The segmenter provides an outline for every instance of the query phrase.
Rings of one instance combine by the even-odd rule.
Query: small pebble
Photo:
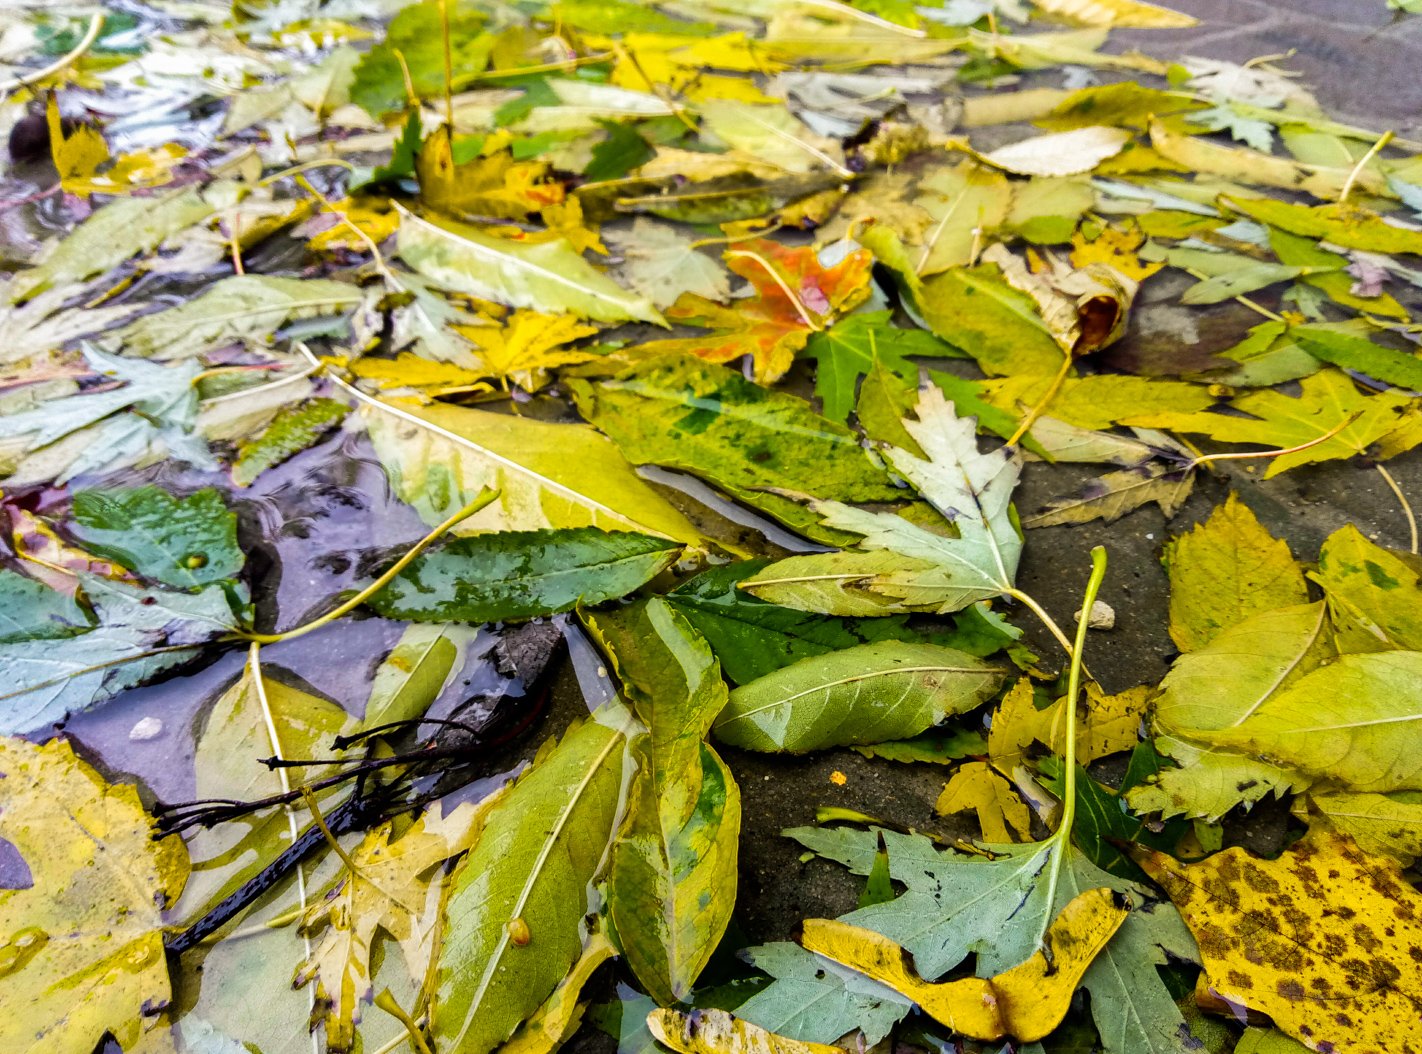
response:
[[[129,740],[135,742],[142,742],[151,740],[159,736],[163,729],[163,724],[160,719],[153,717],[145,717],[134,724],[129,733]]]
[[[1115,627],[1115,614],[1114,609],[1104,602],[1098,600],[1093,603],[1088,616],[1088,629],[1108,630]],[[1079,611],[1075,616],[1076,620],[1081,620]]]

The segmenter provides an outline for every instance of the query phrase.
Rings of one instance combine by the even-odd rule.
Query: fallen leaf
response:
[[[769,1032],[718,1009],[696,1010],[686,1014],[673,1010],[659,1009],[651,1012],[647,1018],[647,1026],[657,1040],[679,1054],[831,1054],[841,1048],[824,1044],[794,1040]]]
[[[461,332],[478,348],[476,355],[482,376],[498,379],[506,385],[511,380],[527,391],[535,391],[547,383],[549,371],[558,367],[586,361],[591,357],[587,352],[565,346],[597,332],[597,327],[580,322],[574,315],[548,315],[526,310],[516,310],[499,326],[462,327]]]
[[[0,890],[0,930],[6,934],[6,997],[21,1000],[26,1012],[0,1018],[0,1045],[15,1051],[88,1051],[111,1037],[125,1050],[134,1050],[166,1033],[165,1009],[173,997],[163,945],[163,910],[179,897],[188,875],[188,855],[178,837],[159,839],[133,785],[109,784],[60,737],[42,746],[7,737],[0,739],[0,833],[28,880]]]
[[[1224,504],[1216,508],[1210,519],[1187,534],[1178,535],[1167,546],[1163,558],[1170,576],[1170,634],[1182,651],[1192,651],[1208,643],[1222,631],[1259,613],[1307,602],[1307,589],[1301,568],[1295,562],[1286,543],[1273,537],[1234,492]]]
[[[1154,462],[1136,467],[1106,473],[1093,479],[1074,495],[1053,499],[1020,520],[1025,529],[1092,522],[1098,518],[1108,525],[1137,509],[1154,502],[1167,519],[1172,518],[1184,504],[1194,485],[1195,475],[1169,463]]]
[[[548,181],[549,165],[540,161],[516,161],[508,150],[476,157],[461,164],[455,162],[448,129],[441,125],[421,144],[415,164],[422,200],[432,208],[459,219],[494,218],[520,220],[564,200],[563,184]]]
[[[1032,813],[1006,778],[983,761],[969,761],[957,767],[935,803],[934,811],[943,816],[970,811],[974,812],[984,840],[997,844],[1007,844],[1030,835]]]
[[[250,486],[263,472],[280,464],[313,445],[334,428],[350,413],[350,407],[340,400],[317,398],[301,404],[283,407],[261,432],[242,443],[231,470],[233,482],[242,487]]]
[[[1421,901],[1395,861],[1363,854],[1350,839],[1332,834],[1311,834],[1287,848],[1277,860],[1261,860],[1235,846],[1195,864],[1182,864],[1158,852],[1137,851],[1135,860],[1170,894],[1198,939],[1210,989],[1228,1002],[1268,1014],[1276,1026],[1316,1050],[1330,1049],[1341,1054],[1377,1054],[1422,1048],[1422,1021],[1417,1014],[1417,973],[1410,952],[1422,949]]]
[[[237,539],[237,519],[215,489],[207,488],[179,498],[152,484],[141,487],[109,490],[87,489],[74,493],[71,506],[72,532],[91,551],[115,560],[148,579],[176,589],[197,590],[207,585],[235,579],[246,561]]]
[[[685,293],[711,300],[724,301],[730,297],[730,283],[726,271],[710,256],[700,251],[695,242],[663,224],[658,224],[639,216],[625,236],[608,235],[608,239],[626,258],[621,273],[635,290],[647,297],[656,308],[664,311]]]
[[[1133,136],[1128,130],[1101,126],[1088,126],[1067,131],[1031,137],[981,155],[985,161],[1014,174],[1041,177],[1065,176],[1090,171],[1102,161],[1120,152]]]
[[[823,265],[813,247],[793,248],[759,238],[727,249],[724,256],[731,271],[748,281],[756,292],[755,297],[733,301],[730,308],[687,293],[666,313],[671,320],[712,328],[715,332],[705,336],[657,341],[640,347],[647,356],[686,351],[714,363],[725,363],[749,354],[752,358],[757,382],[767,384],[778,380],[790,366],[795,355],[813,335],[824,330],[837,316],[855,307],[867,297],[872,257],[866,249],[853,249],[831,266]]]
[[[1064,1018],[1082,976],[1128,915],[1129,907],[1120,895],[1106,887],[1083,892],[1065,905],[1044,934],[1045,951],[1039,950],[1022,964],[990,978],[971,978],[936,984],[925,982],[907,967],[904,948],[877,933],[837,921],[814,919],[805,920],[802,942],[807,949],[871,976],[913,1000],[924,1012],[956,1033],[975,1039],[994,1040],[1009,1036],[1022,1041],[1035,1041],[1054,1031]]]
[[[1199,20],[1191,16],[1139,0],[1031,0],[1035,6],[1050,14],[1088,25],[1102,25],[1120,28],[1153,29],[1186,28],[1197,25]]]
[[[861,312],[848,316],[826,330],[811,335],[802,355],[816,361],[816,393],[821,399],[826,417],[844,423],[854,405],[859,379],[873,370],[877,364],[917,388],[918,368],[904,356],[941,357],[953,351],[933,336],[921,331],[902,329],[889,324],[890,312]]]
[[[1422,651],[1422,614],[1417,606],[1422,583],[1419,572],[1407,555],[1380,547],[1363,536],[1356,526],[1348,525],[1328,536],[1321,549],[1317,569],[1308,576],[1323,588],[1341,651],[1360,652],[1396,649]]]

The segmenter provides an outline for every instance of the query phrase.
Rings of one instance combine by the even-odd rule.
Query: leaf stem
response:
[[[1014,446],[1023,437],[1056,396],[1070,371],[1074,359],[1069,351],[1063,350],[1063,363],[1042,395],[1024,417],[1012,435],[1007,441],[1007,445]]]
[[[1416,556],[1419,551],[1419,536],[1417,520],[1409,502],[1397,481],[1387,469],[1381,464],[1374,464],[1375,468],[1392,491],[1398,500],[1408,524],[1410,536],[1410,552]]]
[[[1047,928],[1055,914],[1054,909],[1063,861],[1070,848],[1070,834],[1074,821],[1076,801],[1077,735],[1077,707],[1084,664],[1083,660],[1090,610],[1095,602],[1107,569],[1107,554],[1103,545],[1091,549],[1092,570],[1085,590],[1074,643],[1071,652],[1067,694],[1062,704],[1065,717],[1065,742],[1061,749],[1064,772],[1061,818],[1051,840],[1059,843],[1053,851],[1043,914],[1042,927],[1038,935],[1038,943],[1042,944]],[[1057,739],[1054,729],[1053,740]]]
[[[753,260],[765,270],[790,301],[808,328],[817,333],[824,328],[814,320],[802,300],[770,263],[760,254],[747,250],[728,250],[723,254],[725,258],[745,258]]]
[[[1072,651],[1072,643],[1060,627],[1044,608],[1029,594],[1014,587],[1005,591],[1004,595],[1014,599],[1030,609],[1057,640],[1069,655]]]
[[[72,50],[51,64],[37,71],[13,78],[0,84],[0,92],[7,92],[37,83],[63,70],[75,62],[87,52],[97,40],[105,23],[105,14],[101,12],[93,15],[85,35]]]
[[[1350,172],[1340,192],[1338,203],[1345,204],[1358,178],[1365,167],[1394,137],[1394,131],[1388,130],[1383,134],[1358,161]]]
[[[1220,453],[1201,455],[1188,462],[1181,471],[1185,473],[1191,472],[1201,465],[1219,461],[1231,460],[1266,459],[1304,451],[1335,437],[1355,422],[1364,412],[1357,411],[1328,431],[1306,442],[1290,447],[1264,451]]]
[[[285,632],[268,634],[248,633],[241,634],[240,638],[256,643],[275,643],[299,637],[343,616],[353,610],[383,588],[433,543],[459,523],[491,504],[499,495],[500,491],[485,487],[475,498],[434,528],[372,583],[329,612],[305,624]]]

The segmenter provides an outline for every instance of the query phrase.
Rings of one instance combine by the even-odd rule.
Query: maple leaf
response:
[[[944,357],[954,354],[954,349],[925,331],[901,329],[890,324],[890,311],[857,313],[842,320],[828,330],[812,335],[805,349],[805,357],[816,360],[816,393],[823,401],[825,416],[844,423],[852,407],[859,378],[870,373],[877,364],[915,388],[919,369],[905,357],[911,355]]]
[[[669,319],[712,328],[715,332],[705,336],[652,342],[640,347],[648,355],[669,351],[688,352],[718,364],[749,354],[754,362],[755,379],[762,384],[774,383],[789,369],[795,355],[814,334],[824,331],[834,318],[858,305],[868,296],[872,255],[865,249],[854,248],[832,265],[826,266],[813,248],[786,246],[760,238],[726,250],[727,267],[750,283],[756,295],[724,306],[694,294],[684,294],[666,314]]]
[[[370,831],[349,856],[353,864],[326,897],[309,907],[300,924],[305,934],[321,933],[321,939],[297,969],[293,983],[300,988],[315,980],[318,1006],[324,1007],[328,1051],[348,1051],[354,1042],[361,1002],[371,999],[373,943],[378,930],[387,933],[399,943],[413,978],[423,978],[428,969],[434,934],[441,922],[441,885],[428,874],[437,865],[467,849],[487,808],[502,795],[497,793],[476,807],[465,804],[442,816],[436,808],[425,812],[400,837],[392,839],[391,822]]]
[[[482,376],[496,378],[506,387],[510,380],[526,391],[534,391],[546,384],[548,371],[556,367],[587,361],[596,356],[563,346],[597,332],[597,327],[582,322],[574,315],[550,315],[528,310],[515,310],[502,326],[459,326],[458,331],[477,345],[478,371]]]

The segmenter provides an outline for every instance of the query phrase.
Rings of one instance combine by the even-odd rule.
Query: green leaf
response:
[[[688,357],[666,355],[595,384],[574,378],[567,383],[583,416],[613,439],[632,462],[680,469],[707,480],[740,501],[759,508],[795,529],[809,527],[817,520],[794,501],[767,490],[787,491],[850,501],[890,501],[904,494],[872,463],[850,430],[815,414],[803,400],[758,386],[732,370]]]
[[[204,468],[217,467],[204,441],[195,431],[199,406],[195,380],[201,365],[191,360],[171,367],[106,354],[90,346],[82,348],[93,371],[124,384],[116,389],[76,393],[0,419],[0,439],[24,437],[23,450],[30,454],[10,476],[11,482],[55,481],[61,484],[82,473],[96,473],[128,465],[151,453],[155,446],[165,450],[169,458]],[[59,442],[83,430],[84,439]]]
[[[916,388],[918,369],[905,356],[913,355],[939,357],[954,354],[955,350],[927,332],[898,328],[889,323],[890,311],[851,314],[827,330],[813,333],[802,354],[816,361],[816,393],[822,401],[826,418],[844,423],[854,405],[859,378],[871,372],[877,364]]]
[[[616,829],[626,750],[625,730],[630,715],[600,712],[553,745],[551,741],[488,816],[482,833],[455,877],[447,905],[448,924],[443,938],[433,1030],[439,1048],[466,1054],[484,1054],[503,1043],[555,988],[581,954],[581,931],[593,885]],[[515,944],[511,930],[528,935],[525,944]]]
[[[632,749],[640,767],[629,794],[629,820],[614,850],[608,889],[609,908],[624,956],[641,985],[664,1005],[686,998],[726,930],[735,902],[741,812],[740,793],[730,770],[709,745],[698,742],[699,762],[692,772],[670,770],[657,762],[655,741],[641,739]],[[689,815],[679,823],[669,818],[663,792],[679,784],[700,788]]]
[[[212,283],[198,296],[175,307],[141,317],[112,335],[126,353],[169,361],[199,356],[233,342],[243,341],[264,342],[280,327],[291,320],[338,314],[360,303],[364,296],[358,286],[349,283],[322,279],[304,279],[258,275],[234,275]]]
[[[399,642],[376,669],[362,722],[363,727],[369,728],[419,718],[439,696],[452,674],[460,669],[465,651],[478,632],[458,624],[417,624],[407,627]]]
[[[1048,331],[1030,297],[1007,284],[994,264],[982,264],[969,268],[954,268],[924,280],[920,301],[923,318],[935,334],[973,358],[988,375],[1019,374],[1049,376],[1059,368],[1064,353]]]
[[[875,980],[788,942],[778,942],[747,949],[745,955],[753,965],[771,976],[775,981],[736,1008],[737,1016],[767,1030],[803,1041],[828,1044],[856,1030],[863,1032],[866,1045],[877,1045],[912,1009],[912,1002]]]
[[[1202,280],[1185,290],[1181,297],[1182,303],[1193,305],[1215,304],[1239,296],[1244,295],[1277,283],[1295,278],[1304,273],[1304,268],[1263,261],[1250,261],[1246,258],[1239,258],[1244,262],[1238,267]]]
[[[445,51],[440,2],[425,0],[399,10],[386,29],[385,40],[366,53],[356,67],[350,99],[376,118],[407,106],[406,72],[418,98],[432,98],[445,93]],[[482,32],[487,17],[469,0],[454,0],[448,6],[452,90],[457,91],[486,68],[495,38]]]
[[[366,602],[383,617],[424,622],[456,621],[477,623],[530,618],[569,610],[580,604],[591,606],[626,595],[653,577],[676,559],[682,547],[665,539],[630,533],[608,533],[592,527],[560,530],[490,534],[457,538],[419,557]]]
[[[390,478],[393,491],[431,525],[444,521],[486,487],[498,491],[498,500],[456,528],[456,532],[527,530],[592,526],[608,530],[659,534],[694,546],[703,543],[697,528],[636,474],[613,443],[586,425],[545,422],[529,417],[480,411],[444,404],[395,406],[383,403],[362,409],[374,447]]]
[[[1241,724],[1273,698],[1333,655],[1323,604],[1305,604],[1263,612],[1219,632],[1209,642],[1175,661],[1155,703],[1152,726],[1158,751],[1173,758],[1180,768],[1162,768],[1154,778],[1128,791],[1127,798],[1136,811],[1215,819],[1239,803],[1251,804],[1271,793],[1305,785],[1309,781],[1265,759],[1211,748],[1202,736]]]
[[[10,644],[28,641],[65,639],[92,629],[92,623],[74,597],[9,569],[0,569],[0,644]]]
[[[1422,651],[1422,610],[1417,603],[1422,580],[1415,556],[1382,548],[1364,537],[1356,526],[1348,525],[1328,536],[1320,552],[1317,570],[1309,576],[1324,589],[1340,650],[1350,653],[1395,649]]]
[[[53,243],[37,266],[22,271],[12,278],[2,294],[12,304],[52,288],[80,282],[113,270],[133,255],[152,251],[169,237],[208,218],[218,209],[224,195],[231,190],[231,184],[214,184],[205,188],[189,187],[154,198],[122,197],[97,210],[71,233]]]
[[[249,486],[265,471],[280,464],[314,444],[349,414],[350,406],[336,399],[317,398],[296,406],[283,407],[268,426],[257,436],[243,443],[232,466],[232,479],[240,486]]]
[[[520,242],[484,234],[472,227],[449,220],[437,224],[413,215],[397,205],[402,215],[397,240],[399,256],[416,271],[446,290],[549,313],[568,313],[602,322],[645,321],[665,325],[665,320],[645,297],[634,295],[597,270],[562,238],[540,242]]]
[[[1297,327],[1292,332],[1293,338],[1304,350],[1321,361],[1374,378],[1396,387],[1412,390],[1422,390],[1422,361],[1412,354],[1384,347],[1362,337],[1325,330],[1315,330],[1310,327]]]
[[[84,575],[79,578],[100,625],[65,641],[62,647],[43,639],[0,645],[0,734],[23,734],[33,732],[195,657],[198,645],[237,628],[224,588],[212,584],[193,594],[141,589],[124,583]],[[158,647],[176,650],[150,653]]]
[[[709,642],[731,681],[742,685],[800,660],[864,643],[885,640],[921,640],[921,634],[906,625],[906,616],[850,620],[818,615],[768,603],[738,588],[740,582],[762,570],[770,561],[761,560],[741,562],[711,569],[675,589],[665,597]]]
[[[892,885],[887,847],[881,838],[875,857],[873,865],[866,879],[864,888],[857,904],[858,909],[892,901],[895,896]]]
[[[747,588],[765,599],[808,610],[851,615],[885,613],[891,610],[920,610],[947,613],[1012,590],[1022,544],[1010,512],[1012,492],[1021,470],[1020,454],[1008,446],[985,454],[978,450],[973,420],[958,418],[938,387],[921,389],[915,419],[903,422],[927,460],[899,448],[887,448],[885,457],[957,531],[957,537],[945,536],[893,512],[872,512],[836,502],[816,501],[810,505],[830,528],[863,536],[859,550],[822,556],[794,557],[775,563],[744,583]]]
[[[377,166],[372,169],[358,169],[352,176],[347,189],[352,193],[362,188],[407,178],[414,178],[416,173],[415,162],[423,136],[419,107],[410,107],[402,132],[393,145],[390,161],[384,165]]]
[[[1004,670],[960,651],[936,645],[881,641],[802,660],[733,691],[713,730],[718,740],[745,749],[799,753],[830,747],[906,739],[953,715],[971,710],[989,698],[1001,684]]]
[[[595,182],[620,179],[652,158],[655,152],[633,125],[615,121],[605,121],[601,124],[607,136],[593,147],[590,161],[581,174],[586,181]]]
[[[1269,243],[1275,254],[1283,264],[1303,266],[1312,270],[1301,277],[1301,282],[1320,290],[1337,303],[1360,312],[1406,320],[1409,313],[1391,295],[1385,294],[1369,297],[1356,296],[1352,291],[1356,279],[1346,271],[1349,261],[1345,256],[1324,249],[1312,239],[1275,228],[1269,228]]]
[[[215,583],[232,580],[240,573],[246,559],[237,542],[236,515],[228,509],[218,491],[209,487],[179,499],[154,485],[120,490],[83,490],[73,494],[71,531],[91,551],[114,560],[142,576],[177,589],[194,590]]]
[[[864,756],[906,763],[950,764],[957,760],[987,753],[987,739],[981,732],[953,729],[945,731],[931,730],[909,739],[854,746],[854,750]]]
[[[1247,199],[1227,198],[1229,208],[1262,223],[1299,235],[1326,241],[1337,246],[1387,254],[1422,253],[1422,232],[1392,225],[1373,212],[1343,203],[1333,203],[1316,206],[1301,205],[1267,198]]]
[[[903,425],[903,419],[909,415],[916,399],[917,389],[916,381],[910,381],[886,368],[882,362],[876,361],[866,374],[860,388],[855,406],[855,414],[859,425],[870,440],[895,446],[916,454],[922,453]]]
[[[1177,910],[1145,887],[1102,871],[1070,846],[1055,884],[1040,880],[1062,847],[1061,841],[994,847],[991,858],[937,850],[926,836],[882,832],[888,848],[892,876],[908,890],[894,901],[844,915],[842,921],[875,930],[906,947],[924,979],[938,978],[975,951],[977,975],[990,976],[1023,961],[1034,952],[1046,923],[1069,901],[1087,889],[1105,886],[1129,895],[1134,908],[1114,938],[1088,969],[1083,981],[1104,1050],[1110,1054],[1188,1054],[1198,1045],[1156,969],[1170,957],[1194,962],[1196,947]],[[800,828],[784,832],[819,854],[840,861],[856,874],[867,875],[872,868],[880,832],[837,829]]]

